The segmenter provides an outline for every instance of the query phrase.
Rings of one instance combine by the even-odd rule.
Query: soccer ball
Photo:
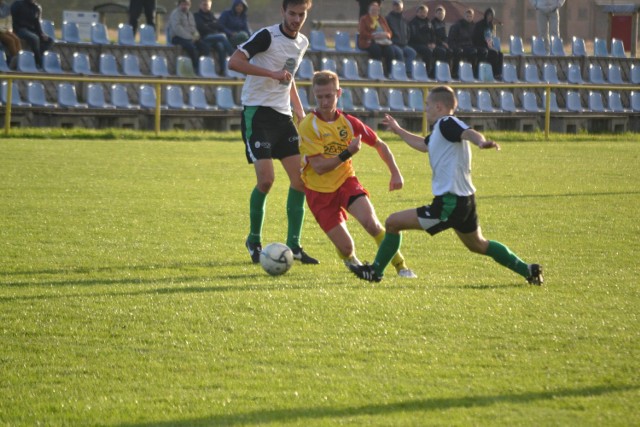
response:
[[[263,248],[260,254],[260,262],[264,270],[269,274],[273,276],[281,275],[287,272],[292,267],[294,259],[293,258],[293,254],[290,248],[284,244],[280,243],[271,243]]]

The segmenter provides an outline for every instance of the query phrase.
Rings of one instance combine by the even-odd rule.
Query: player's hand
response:
[[[399,190],[403,188],[404,182],[402,175],[398,173],[399,174],[392,174],[389,186],[389,191]]]
[[[382,121],[382,124],[387,127],[387,129],[397,134],[397,130],[401,128],[400,127],[396,120],[390,115],[389,114],[385,114],[385,116]]]
[[[275,72],[273,78],[278,81],[285,84],[289,83],[292,79],[292,74],[288,71],[283,69]]]
[[[500,145],[493,141],[483,141],[477,146],[482,149],[495,148],[498,152],[501,148],[500,147]]]
[[[347,149],[352,155],[357,153],[360,150],[361,146],[361,135],[357,135],[359,136],[353,138],[350,143]]]

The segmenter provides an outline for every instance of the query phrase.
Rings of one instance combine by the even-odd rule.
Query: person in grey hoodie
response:
[[[198,72],[199,60],[199,56],[209,56],[210,50],[208,45],[201,40],[198,33],[194,15],[190,10],[191,3],[190,0],[178,0],[178,7],[173,11],[169,17],[168,30],[168,36],[171,43],[172,44],[181,46],[188,54],[192,62],[194,71]]]
[[[559,37],[559,10],[564,4],[566,0],[529,0],[531,6],[535,9],[536,13],[538,35],[544,40],[546,51],[549,52],[550,36]]]

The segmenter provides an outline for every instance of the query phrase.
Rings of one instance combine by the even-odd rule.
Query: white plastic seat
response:
[[[572,56],[587,56],[586,48],[584,39],[577,37],[574,36],[572,39]]]
[[[170,76],[168,69],[167,60],[165,56],[159,55],[152,55],[151,60],[151,75],[156,76],[162,76],[166,77]]]
[[[391,111],[397,111],[402,112],[413,111],[405,104],[403,91],[399,89],[388,89],[388,101],[389,107]]]
[[[632,63],[630,68],[631,82],[633,84],[640,85],[640,64],[638,65]]]
[[[626,58],[626,55],[623,41],[615,38],[613,38],[611,44],[611,56],[613,57],[622,58]]]
[[[484,82],[495,82],[493,71],[491,64],[485,62],[481,62],[479,65],[478,69],[479,81]]]
[[[630,95],[630,99],[631,109],[635,112],[640,112],[640,91],[631,91]]]
[[[595,37],[594,40],[594,56],[601,57],[608,57],[609,55],[608,53],[606,40],[601,38]]]
[[[599,64],[590,64],[589,67],[589,82],[595,84],[604,84],[605,82],[602,69]]]
[[[435,77],[438,82],[451,82],[452,80],[449,64],[445,62],[436,61]]]
[[[118,27],[117,39],[119,45],[128,46],[132,46],[136,44],[132,26],[124,23],[120,23]]]
[[[525,81],[528,83],[541,83],[539,76],[538,68],[536,64],[530,63],[532,64],[529,63],[525,64]]]
[[[358,68],[357,62],[353,59],[347,58],[343,58],[342,77],[348,80],[359,80],[361,79]]]
[[[417,81],[422,82],[427,82],[431,81],[428,75],[426,68],[426,64],[422,61],[415,61],[415,59],[412,63],[412,78]]]
[[[379,99],[378,93],[376,89],[368,88],[363,88],[363,100],[364,108],[369,111],[380,112],[386,112],[390,111],[390,108],[381,105]]]
[[[111,102],[116,108],[123,109],[137,109],[138,106],[131,104],[128,93],[126,87],[122,84],[117,83],[112,85],[110,93],[111,97]]]
[[[567,92],[566,101],[566,106],[568,111],[574,112],[578,112],[580,113],[584,111],[581,100],[579,92],[571,90]]]
[[[503,111],[515,113],[517,110],[514,97],[512,91],[506,91],[502,90],[500,93],[500,107]]]
[[[628,111],[624,107],[622,103],[620,92],[608,91],[608,106],[611,111],[617,113],[622,113]]]
[[[337,74],[337,65],[335,60],[331,58],[322,58],[321,61],[321,70],[326,71],[332,71]]]
[[[335,35],[335,47],[336,51],[340,52],[344,52],[351,53],[356,51],[351,44],[351,38],[349,33],[345,32],[337,31]]]
[[[459,77],[460,81],[470,83],[472,83],[476,81],[473,73],[473,69],[471,64],[467,62],[463,61],[460,61],[459,66]]]
[[[407,75],[405,62],[401,61],[393,60],[392,62],[391,77],[392,80],[401,81],[410,81]]]
[[[109,53],[102,53],[99,58],[99,74],[110,76],[118,76],[120,75],[115,57],[115,56]]]
[[[566,56],[564,49],[563,40],[559,37],[551,36],[551,54],[554,56]]]
[[[87,103],[88,107],[93,108],[107,109],[111,109],[115,108],[115,106],[106,102],[104,94],[104,89],[101,83],[90,83],[87,87]]]
[[[166,88],[166,103],[168,108],[176,110],[190,110],[194,108],[184,103],[184,94],[181,85],[167,85]]]
[[[545,43],[544,39],[541,38],[536,36],[532,36],[531,39],[531,43],[532,55],[539,56],[546,56],[547,54]]]
[[[189,78],[193,78],[197,77],[195,72],[193,68],[193,64],[190,58],[183,56],[178,56],[176,60],[176,74],[178,77]]]
[[[621,85],[626,83],[623,81],[620,66],[615,64],[608,64],[608,69],[607,80],[611,83],[613,84],[617,84]]]
[[[543,67],[543,81],[549,83],[554,84],[558,84],[559,80],[556,65],[551,63],[545,63]]]
[[[123,59],[122,66],[124,75],[129,76],[142,76],[139,63],[139,59],[137,55],[128,53],[123,55]]]
[[[515,56],[523,56],[524,54],[523,42],[521,37],[511,35],[510,38],[509,49],[510,55]]]
[[[296,75],[298,79],[310,80],[313,78],[314,70],[313,62],[308,58],[303,58],[298,68]]]
[[[82,41],[79,34],[79,29],[77,23],[73,22],[68,22],[64,21],[62,29],[62,38],[65,42],[74,43],[81,43]]]
[[[523,109],[527,112],[538,113],[545,110],[539,106],[535,92],[531,91],[524,91],[522,94],[522,103]]]
[[[215,79],[220,77],[216,70],[215,62],[213,58],[209,56],[200,56],[199,60],[198,73],[199,76],[205,78],[210,78]]]
[[[490,94],[487,90],[477,90],[477,108],[482,112],[495,112],[496,110],[493,105]]]
[[[27,86],[27,100],[32,106],[37,107],[53,107],[56,105],[47,101],[44,86],[42,82],[29,82]]]
[[[94,22],[91,26],[90,34],[91,38],[91,43],[101,45],[106,45],[110,44],[107,34],[107,28],[105,24],[99,23]]]
[[[219,109],[237,111],[242,109],[242,107],[238,106],[235,102],[232,89],[226,86],[217,86],[216,89],[216,104]]]
[[[72,69],[74,73],[79,74],[83,74],[87,75],[94,74],[91,69],[90,62],[88,54],[79,52],[74,52],[73,56],[72,65]]]
[[[424,104],[423,91],[419,89],[409,89],[408,96],[408,107],[417,112],[424,112]]]
[[[217,110],[217,108],[211,105],[207,102],[205,92],[203,87],[193,85],[189,87],[189,98],[188,105],[193,108],[199,110]]]
[[[567,79],[569,83],[576,84],[581,84],[585,82],[582,78],[582,73],[579,65],[577,64],[570,63],[568,64],[567,75]]]
[[[156,46],[160,44],[157,43],[156,32],[154,27],[150,25],[145,24],[141,24],[139,28],[139,44],[143,46]]]
[[[57,74],[61,74],[65,72],[62,70],[60,56],[57,52],[49,51],[45,51],[43,55],[43,68],[45,72],[50,73]]]
[[[386,78],[385,76],[382,62],[379,60],[369,59],[368,61],[367,74],[367,78],[371,80],[385,80]]]
[[[517,71],[515,64],[504,62],[503,64],[503,68],[502,72],[503,76],[503,81],[506,83],[515,83],[519,82]]]
[[[28,73],[39,73],[40,71],[36,66],[34,52],[21,50],[18,52],[17,67],[17,71]]]
[[[326,38],[324,32],[320,30],[311,30],[309,38],[309,46],[310,50],[315,51],[319,51],[323,52],[328,50],[326,43]]]
[[[600,92],[593,91],[589,91],[588,104],[589,110],[593,112],[605,112],[606,110],[604,106],[602,95]]]
[[[74,84],[64,82],[58,84],[58,103],[61,107],[72,108],[88,108],[87,104],[78,102],[78,101]]]
[[[27,107],[31,104],[23,101],[19,89],[19,87],[16,81],[13,81],[11,86],[12,90],[11,97],[11,105],[15,107]],[[9,86],[7,81],[3,81],[2,84],[1,97],[1,101],[3,105],[8,105],[8,90]]]
[[[466,90],[458,90],[456,95],[457,95],[458,102],[457,111],[462,112],[474,112],[475,108],[472,106],[471,97],[471,93]]]

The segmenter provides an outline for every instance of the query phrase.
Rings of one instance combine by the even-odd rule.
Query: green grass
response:
[[[176,133],[155,137],[136,132],[16,130],[0,144],[0,425],[364,425],[564,425],[619,426],[640,424],[637,402],[640,398],[637,260],[640,254],[640,226],[638,221],[640,148],[635,135],[555,136],[545,143],[541,134],[491,134],[504,145],[502,152],[474,150],[474,173],[481,226],[486,236],[506,244],[526,261],[545,264],[546,282],[543,288],[527,286],[523,279],[489,259],[468,253],[450,231],[431,238],[423,232],[406,232],[401,249],[420,279],[408,282],[388,274],[380,285],[358,281],[337,261],[334,249],[308,212],[302,239],[307,251],[321,260],[321,266],[295,266],[287,275],[272,278],[250,262],[243,244],[248,229],[247,200],[255,179],[236,134]],[[405,190],[387,193],[388,173],[372,149],[365,149],[354,160],[382,220],[395,211],[431,201],[427,160],[385,133],[406,179]],[[269,197],[264,242],[285,241],[285,173],[278,167],[275,188]],[[372,260],[376,244],[350,221],[361,260]]]

